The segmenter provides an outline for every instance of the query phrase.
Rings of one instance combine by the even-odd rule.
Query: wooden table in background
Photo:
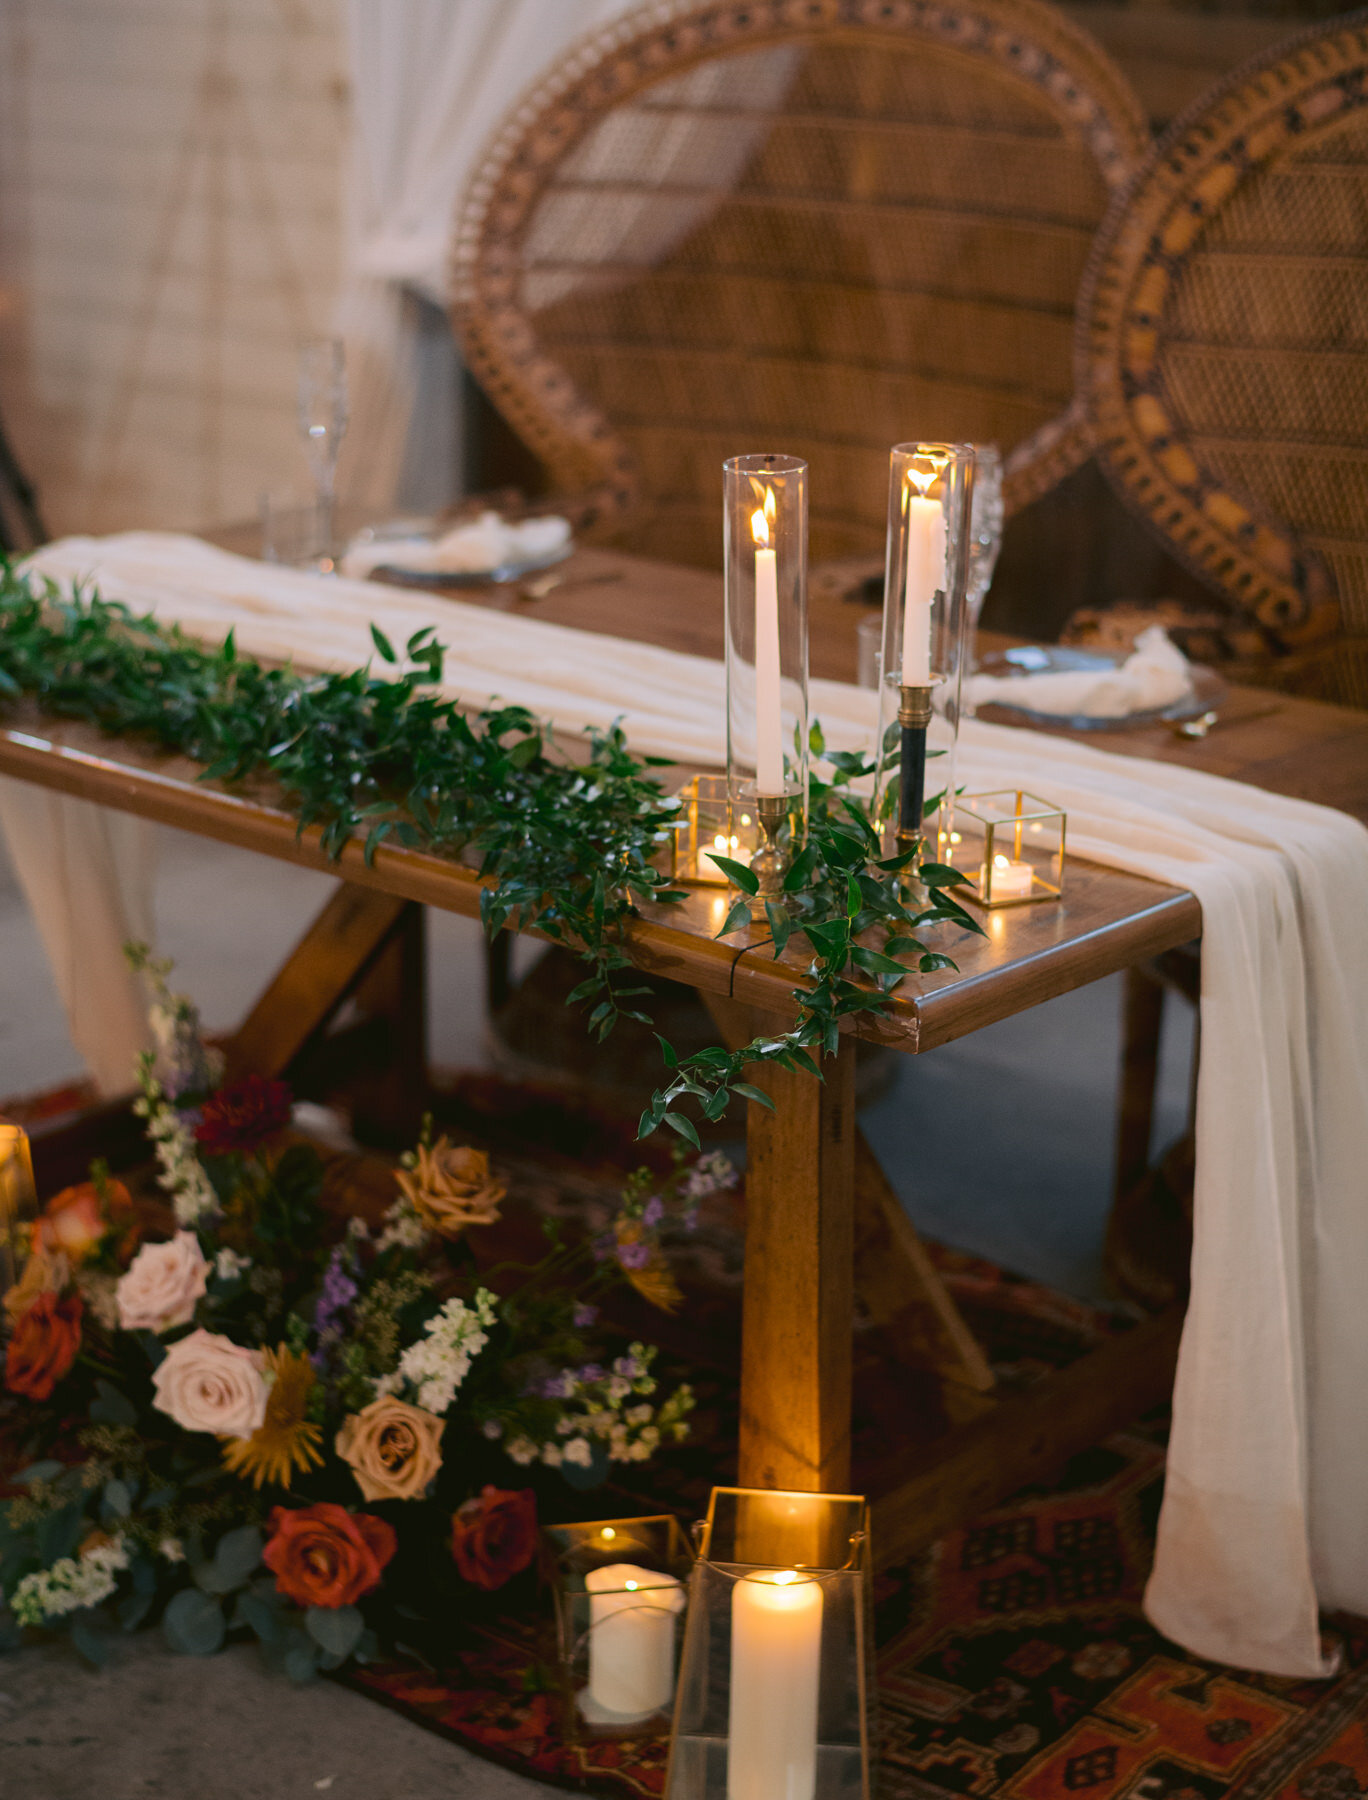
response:
[[[1200,935],[1200,909],[1192,894],[1071,858],[1067,893],[1059,903],[990,914],[986,937],[946,930],[936,941],[960,967],[910,978],[886,1017],[861,1020],[820,1082],[771,1068],[757,1073],[778,1110],[749,1106],[746,1274],[743,1299],[741,1480],[748,1485],[836,1490],[850,1481],[851,1343],[857,1251],[865,1303],[892,1325],[912,1297],[931,1310],[950,1357],[960,1357],[968,1389],[987,1390],[992,1381],[855,1125],[854,1032],[920,1054],[1053,997],[1176,948]],[[395,1007],[422,1010],[421,967],[413,953],[414,903],[477,917],[480,885],[475,872],[449,859],[385,844],[368,867],[356,843],[333,864],[268,785],[232,789],[198,780],[195,764],[20,705],[4,709],[0,772],[340,877],[343,885],[237,1034],[232,1055],[240,1068],[282,1069],[321,1031],[344,998],[369,986]],[[979,1414],[909,1466],[892,1446],[875,1505],[875,1544],[881,1561],[894,1558],[1051,1468],[1162,1396],[1170,1379],[1181,1320],[1170,1312],[1124,1334],[1024,1395],[971,1409]],[[1092,734],[1087,740],[1121,754],[1175,761],[1368,816],[1368,715],[1259,692],[1231,690],[1218,728],[1203,742],[1177,740],[1164,727]],[[714,657],[723,647],[720,577],[589,548],[564,565],[565,584],[532,605],[503,590],[463,590],[452,598]],[[802,954],[737,953],[742,938],[715,941],[722,901],[701,891],[680,907],[648,909],[628,928],[627,949],[638,967],[698,988],[725,1038],[736,1043],[789,1017]],[[812,673],[851,680],[858,608],[830,598],[813,604]],[[607,573],[615,580],[577,588],[574,577]]]

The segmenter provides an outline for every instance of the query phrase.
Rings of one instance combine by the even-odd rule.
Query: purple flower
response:
[[[575,1329],[587,1329],[592,1328],[599,1318],[599,1310],[596,1306],[586,1303],[576,1302],[573,1307],[572,1319]]]
[[[574,1371],[566,1370],[558,1374],[543,1378],[538,1385],[538,1391],[541,1397],[548,1399],[567,1399],[572,1398],[577,1384]]]
[[[635,1380],[641,1377],[645,1372],[644,1368],[638,1359],[632,1356],[616,1358],[612,1366],[615,1374],[627,1380]]]
[[[642,1221],[645,1226],[652,1227],[660,1223],[665,1214],[665,1207],[663,1199],[657,1195],[653,1195],[646,1202],[642,1215]]]
[[[642,1269],[650,1262],[652,1254],[652,1246],[643,1242],[620,1244],[617,1252],[620,1265],[625,1269]]]
[[[340,1317],[358,1295],[358,1285],[344,1265],[349,1259],[346,1245],[338,1245],[333,1251],[324,1274],[320,1294],[315,1308],[314,1327],[320,1339],[334,1337],[340,1333]]]
[[[581,1384],[586,1384],[601,1381],[605,1378],[606,1372],[602,1365],[594,1363],[586,1363],[578,1372],[578,1379]]]
[[[592,1240],[590,1247],[595,1261],[603,1262],[613,1255],[616,1249],[616,1238],[612,1230],[601,1234]]]

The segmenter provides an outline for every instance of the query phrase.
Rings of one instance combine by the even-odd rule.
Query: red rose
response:
[[[63,1297],[49,1290],[40,1294],[15,1322],[7,1349],[5,1385],[13,1392],[44,1402],[72,1366],[81,1341],[82,1299],[76,1292]]]
[[[276,1506],[268,1519],[272,1535],[263,1552],[263,1561],[275,1575],[278,1592],[302,1606],[337,1608],[350,1605],[379,1585],[383,1568],[397,1551],[395,1532],[386,1521],[364,1513],[353,1514],[335,1503],[323,1502],[295,1510]]]
[[[265,1139],[289,1123],[292,1105],[292,1094],[287,1082],[250,1075],[217,1091],[205,1101],[195,1135],[199,1147],[209,1156],[252,1151]]]
[[[466,1501],[453,1517],[452,1554],[462,1578],[488,1591],[498,1588],[530,1564],[535,1553],[537,1537],[536,1500],[532,1490],[508,1491],[486,1485],[480,1496]]]

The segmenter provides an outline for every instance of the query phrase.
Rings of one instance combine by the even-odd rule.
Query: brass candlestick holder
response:
[[[904,686],[900,688],[898,719],[901,730],[899,840],[906,849],[923,837],[927,732],[933,715],[932,686]]]

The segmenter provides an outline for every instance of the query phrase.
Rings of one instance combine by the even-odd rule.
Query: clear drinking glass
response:
[[[992,580],[1000,549],[1004,521],[1001,454],[996,445],[974,445],[975,463],[966,585],[968,673],[976,672],[978,665],[976,638],[980,615]]]
[[[320,338],[307,341],[301,348],[299,359],[298,398],[299,427],[306,446],[315,485],[319,552],[314,566],[329,573],[334,569],[336,545],[334,517],[337,460],[349,417],[344,346],[339,338]]]

